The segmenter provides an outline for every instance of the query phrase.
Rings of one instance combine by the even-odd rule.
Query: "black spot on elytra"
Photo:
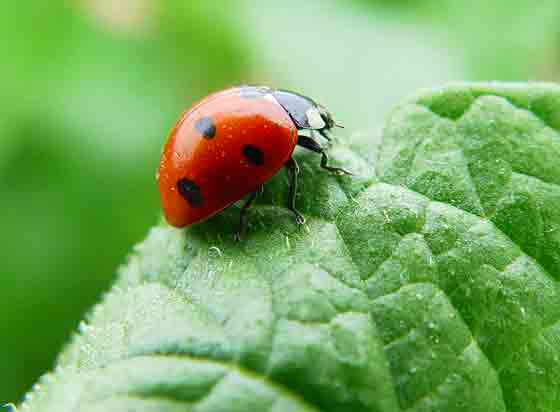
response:
[[[216,127],[213,121],[210,117],[202,117],[196,121],[194,127],[203,137],[207,139],[211,139],[215,137],[216,131]]]
[[[199,187],[192,181],[188,179],[184,178],[177,182],[177,188],[180,194],[189,204],[191,206],[195,208],[202,206],[203,200],[200,191]]]
[[[262,151],[256,147],[248,144],[248,145],[243,146],[242,152],[245,157],[246,157],[250,164],[258,166],[260,166],[264,165],[264,155]]]
[[[271,90],[265,87],[245,86],[243,86],[239,88],[239,95],[241,98],[250,100],[265,96],[265,95]]]

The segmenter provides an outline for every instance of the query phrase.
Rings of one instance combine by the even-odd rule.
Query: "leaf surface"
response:
[[[558,411],[560,405],[560,86],[546,85],[458,84],[422,92],[395,108],[381,137],[356,138],[331,150],[333,161],[356,171],[356,177],[334,177],[321,172],[316,156],[297,152],[301,167],[299,207],[309,222],[298,231],[285,207],[287,177],[282,173],[275,177],[251,214],[250,235],[241,245],[231,241],[238,211],[234,208],[186,231],[156,226],[122,269],[117,284],[94,310],[59,360],[57,371],[46,377],[24,406],[32,411],[100,410],[171,411],[464,411]]]

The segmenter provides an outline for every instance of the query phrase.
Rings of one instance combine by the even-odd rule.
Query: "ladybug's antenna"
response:
[[[334,125],[335,126],[339,128],[345,128],[343,125],[335,122]]]

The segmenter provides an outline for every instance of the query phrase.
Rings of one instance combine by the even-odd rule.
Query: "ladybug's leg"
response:
[[[288,209],[293,212],[297,224],[301,225],[305,223],[305,219],[303,215],[297,210],[295,204],[297,189],[297,182],[299,171],[299,167],[295,159],[290,158],[285,165],[288,172],[289,184],[288,205]]]
[[[352,175],[352,173],[343,168],[333,167],[328,165],[328,156],[326,152],[316,141],[309,137],[300,135],[298,138],[298,145],[303,147],[314,152],[322,154],[321,163],[321,168],[322,168],[338,175],[342,175],[344,174],[348,175]]]
[[[331,137],[328,135],[325,129],[323,129],[318,131],[321,136],[330,142],[331,141]]]
[[[313,139],[314,141],[315,137],[315,132],[319,133],[323,138],[330,142],[331,142],[331,138],[324,129],[321,130],[307,129],[309,132],[309,137]]]
[[[245,235],[247,230],[248,222],[247,212],[250,207],[257,196],[263,192],[264,187],[261,185],[259,189],[252,193],[251,193],[249,197],[245,203],[242,207],[240,213],[240,218],[238,230],[234,236],[234,241],[238,241],[242,240]]]

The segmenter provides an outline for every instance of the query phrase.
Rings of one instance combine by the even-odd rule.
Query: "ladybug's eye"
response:
[[[325,109],[321,107],[319,110],[320,115],[322,119],[325,124],[325,129],[330,129],[334,127],[334,121],[332,117],[329,112]]]

